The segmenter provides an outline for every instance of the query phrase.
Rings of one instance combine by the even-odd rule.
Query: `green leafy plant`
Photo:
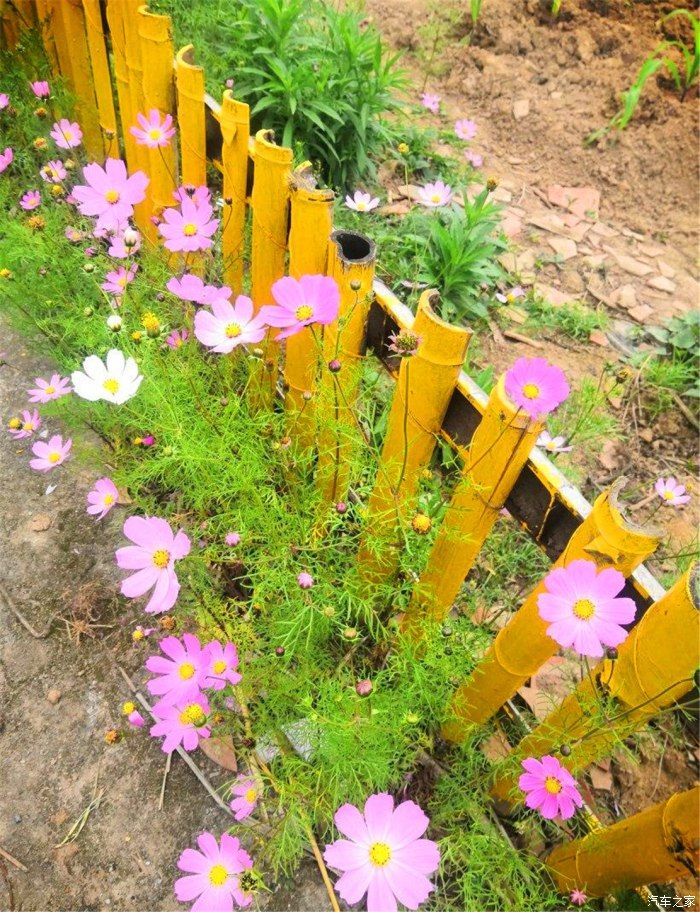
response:
[[[648,382],[662,389],[671,390],[688,397],[700,398],[700,313],[695,309],[681,316],[672,318],[663,326],[651,326],[646,329],[646,334],[660,344],[656,358],[647,361],[645,369]]]

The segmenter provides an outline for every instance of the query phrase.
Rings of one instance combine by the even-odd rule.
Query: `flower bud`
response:
[[[337,373],[341,371],[342,366],[341,362],[337,359],[333,359],[328,362],[328,366],[329,370],[333,373]]]
[[[359,291],[361,287],[361,283],[359,280],[355,279],[350,281],[350,286],[351,290],[355,291]]]
[[[275,650],[275,654],[278,656],[284,656],[285,652],[285,648],[282,646],[277,646]]]
[[[571,752],[571,748],[568,744],[564,744],[560,746],[560,752],[562,756],[566,757],[570,756]]]
[[[360,697],[364,697],[368,696],[372,693],[373,689],[372,682],[368,679],[362,679],[356,683],[355,688],[356,692]]]
[[[347,504],[343,501],[338,501],[335,505],[336,512],[341,515],[345,514],[347,510]]]
[[[136,245],[139,239],[139,233],[133,227],[129,227],[124,230],[123,235],[123,241],[126,247],[132,247]]]

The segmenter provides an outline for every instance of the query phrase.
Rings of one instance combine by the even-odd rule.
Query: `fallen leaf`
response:
[[[604,443],[601,451],[598,455],[597,458],[603,467],[611,471],[615,470],[619,464],[619,456],[617,452],[618,445],[616,441],[608,440]]]
[[[610,791],[613,783],[613,776],[609,769],[608,770],[604,769],[598,764],[593,764],[589,770],[590,779],[593,789],[600,790]]]
[[[238,769],[236,754],[231,736],[220,736],[207,739],[201,739],[199,743],[199,747],[208,758],[213,762],[226,769],[236,772]]]
[[[511,747],[504,734],[499,730],[493,734],[485,741],[481,745],[481,751],[488,760],[495,762],[500,760],[507,756],[511,749]]]

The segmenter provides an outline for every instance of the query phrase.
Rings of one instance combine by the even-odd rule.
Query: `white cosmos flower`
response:
[[[114,404],[121,404],[132,398],[136,393],[143,378],[138,371],[138,366],[132,357],[127,358],[120,350],[112,349],[107,353],[105,362],[95,355],[88,356],[83,363],[83,371],[72,372],[71,378],[76,395],[89,401],[105,400]]]

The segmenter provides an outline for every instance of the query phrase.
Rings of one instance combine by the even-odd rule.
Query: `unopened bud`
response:
[[[372,693],[373,687],[372,682],[368,679],[362,679],[356,683],[355,689],[358,695],[362,697],[368,696]]]

